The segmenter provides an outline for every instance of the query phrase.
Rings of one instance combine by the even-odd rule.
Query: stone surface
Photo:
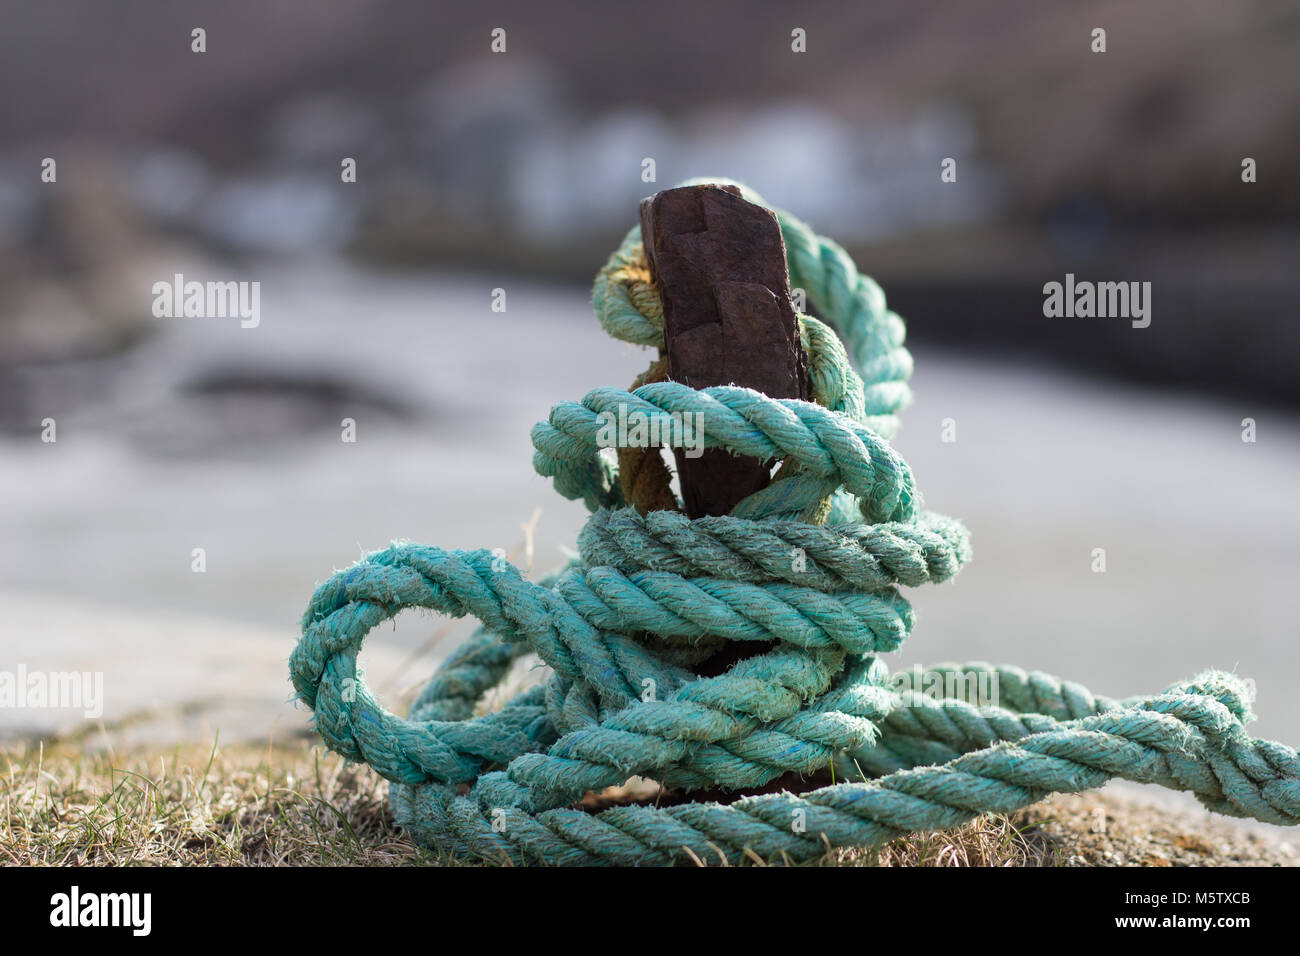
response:
[[[30,694],[0,709],[0,745],[22,739],[75,739],[89,745],[160,744],[213,739],[218,732],[222,742],[259,741],[305,733],[309,711],[293,702],[286,661],[296,639],[296,628],[290,623],[283,630],[156,609],[125,609],[102,603],[40,595],[0,592],[0,633],[5,636],[0,675],[23,675],[26,685],[50,684],[55,675],[90,675],[75,682],[77,697],[50,698],[43,705]],[[368,680],[376,684],[386,705],[404,711],[403,694],[382,693],[401,674],[405,653],[380,645],[362,652]],[[427,677],[432,668],[426,657],[418,666]],[[48,706],[56,702],[76,704],[71,707]]]
[[[42,369],[42,379],[66,386],[57,446],[40,443],[37,428],[0,440],[0,589],[31,603],[22,628],[0,617],[0,670],[7,669],[79,620],[57,612],[84,601],[171,620],[239,621],[200,629],[153,627],[147,649],[160,680],[185,680],[229,627],[267,642],[266,689],[277,708],[289,695],[285,664],[314,583],[397,536],[447,547],[515,549],[533,509],[542,508],[532,560],[537,574],[555,569],[588,515],[581,503],[562,500],[532,469],[528,430],[558,399],[576,400],[596,385],[626,385],[647,366],[647,351],[605,337],[592,318],[586,290],[510,281],[510,312],[487,313],[491,282],[466,278],[381,276],[333,264],[265,272],[278,304],[256,330],[209,322],[170,322],[136,356],[94,369]],[[1300,696],[1293,693],[1300,593],[1294,586],[1300,514],[1293,501],[1300,464],[1300,423],[1268,406],[1135,389],[1009,358],[998,360],[917,347],[913,404],[894,443],[914,470],[928,507],[960,518],[971,528],[975,558],[952,583],[909,590],[919,623],[890,668],[946,660],[985,660],[1047,670],[1114,697],[1152,693],[1210,666],[1236,671],[1258,682],[1256,736],[1300,743]],[[184,385],[223,367],[292,371],[306,367],[419,406],[417,418],[383,423],[360,411],[357,444],[341,443],[338,417],[273,430],[282,396],[250,394],[237,409]],[[439,622],[406,616],[368,638],[366,661],[385,647],[413,650]],[[157,453],[166,435],[195,446],[183,457]],[[427,658],[407,671],[400,686],[419,684],[432,670]],[[60,394],[43,392],[29,420],[37,423]],[[1258,419],[1258,443],[1242,443],[1240,421]],[[195,546],[207,548],[207,574],[190,573]],[[457,622],[441,647],[450,648],[473,622]],[[1092,551],[1106,548],[1107,572],[1092,572]],[[93,628],[75,639],[92,649],[101,640]],[[77,391],[102,373],[104,392]],[[950,417],[957,441],[942,440]]]

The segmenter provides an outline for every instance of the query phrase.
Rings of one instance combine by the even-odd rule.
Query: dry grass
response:
[[[846,849],[829,851],[821,864],[836,866],[934,867],[1044,867],[1060,865],[1060,850],[1053,842],[1043,839],[1040,830],[1040,821],[1020,813],[1015,815],[989,814],[955,830],[918,834],[895,841],[879,849]]]
[[[121,755],[58,745],[0,751],[0,865],[344,865],[377,866],[451,865],[454,861],[416,847],[393,827],[386,808],[387,785],[365,767],[347,764],[337,756],[302,743],[264,748],[187,746]],[[1290,863],[1268,847],[1249,848],[1249,857],[1240,857],[1241,845],[1229,856],[1224,834],[1206,828],[1163,831],[1147,824],[1164,816],[1093,795],[1058,799],[1011,816],[989,815],[956,830],[915,835],[878,849],[828,850],[817,866],[1040,866],[1181,861],[1175,853],[1210,837],[1204,862]]]
[[[364,767],[348,764],[334,755],[306,748],[183,748],[117,758],[106,752],[84,754],[74,750],[36,750],[0,755],[1,863],[32,865],[420,865],[444,861],[408,843],[393,827],[385,809],[387,786]]]

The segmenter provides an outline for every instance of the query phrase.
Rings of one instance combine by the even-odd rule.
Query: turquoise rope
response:
[[[829,324],[800,316],[816,403],[774,399],[736,386],[695,390],[672,382],[593,390],[579,402],[560,402],[533,431],[534,465],[564,497],[584,501],[592,512],[570,566],[537,584],[491,553],[402,544],[374,553],[317,587],[289,665],[297,697],[313,709],[316,730],[330,748],[390,779],[395,818],[422,843],[453,854],[487,860],[557,864],[669,864],[757,855],[798,862],[817,858],[830,846],[872,846],[910,832],[957,826],[984,812],[1016,810],[1055,792],[1076,792],[1118,777],[1192,792],[1213,811],[1283,824],[1300,823],[1300,759],[1294,749],[1247,735],[1251,701],[1235,676],[1211,671],[1154,696],[1115,701],[1044,674],[978,663],[930,667],[923,686],[997,686],[996,707],[898,686],[878,655],[897,649],[913,627],[913,610],[897,589],[950,579],[970,557],[967,531],[959,522],[924,510],[910,469],[887,442],[910,395],[903,323],[840,247],[778,209],[791,277]],[[654,418],[671,445],[685,442],[671,425],[683,415],[703,415],[705,446],[787,463],[778,479],[724,516],[690,519],[677,511],[639,513],[624,502],[616,466],[599,453],[600,415],[621,410]],[[409,606],[480,620],[481,628],[443,663],[405,720],[385,711],[360,678],[356,660],[367,632]],[[631,230],[592,289],[596,316],[611,336],[643,345],[662,345],[662,320],[639,310],[615,271],[641,261],[639,229]],[[754,790],[793,772],[819,787],[798,795],[786,792],[589,812],[575,805],[583,796],[643,775],[678,793]],[[474,716],[478,703],[526,652],[540,656],[551,676],[489,714]],[[749,642],[757,651],[716,676],[700,676],[700,665],[727,642]]]

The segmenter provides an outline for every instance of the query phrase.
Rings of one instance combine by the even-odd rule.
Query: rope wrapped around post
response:
[[[1210,810],[1282,824],[1300,823],[1300,757],[1291,747],[1250,737],[1248,687],[1231,673],[1207,672],[1152,696],[1116,701],[1047,675],[979,663],[937,665],[923,674],[942,688],[960,679],[997,681],[997,707],[898,686],[879,655],[898,648],[913,628],[912,609],[898,588],[948,580],[971,556],[961,522],[924,510],[909,467],[890,446],[912,368],[901,321],[841,247],[777,209],[792,281],[828,321],[799,316],[814,400],[775,399],[738,387],[693,388],[644,376],[640,388],[596,388],[579,402],[560,402],[532,432],[535,468],[566,498],[584,501],[593,514],[578,538],[579,558],[538,584],[490,553],[397,543],[337,573],[315,590],[289,667],[297,696],[313,709],[316,729],[328,747],[390,779],[395,820],[425,845],[462,856],[512,863],[665,865],[757,855],[778,862],[816,859],[830,847],[874,845],[910,832],[955,827],[985,812],[1009,812],[1056,792],[1084,791],[1116,777],[1193,792]],[[699,518],[626,500],[616,465],[601,455],[611,414],[632,412],[678,448],[687,440],[682,421],[702,421],[704,446],[783,462],[776,479],[725,515]],[[482,627],[441,665],[405,720],[383,709],[357,670],[362,639],[377,625],[411,606],[480,620]],[[610,336],[645,346],[662,345],[663,319],[637,229],[632,229],[595,280],[595,315]],[[657,780],[679,802],[619,805],[594,813],[577,805],[583,797],[638,776]],[[479,702],[527,652],[538,655],[552,674],[498,710],[476,715]],[[720,674],[706,677],[696,668],[727,642],[767,642]],[[743,795],[793,772],[814,789]],[[733,802],[688,799],[697,791],[736,791]],[[671,489],[659,488],[653,501],[672,502]]]

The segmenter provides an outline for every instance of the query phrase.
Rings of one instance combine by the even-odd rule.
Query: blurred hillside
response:
[[[250,265],[282,257],[341,253],[382,264],[588,280],[633,217],[638,198],[694,174],[737,177],[844,243],[885,288],[915,336],[971,349],[1048,354],[1071,366],[1270,401],[1300,402],[1291,360],[1300,344],[1294,318],[1300,295],[1300,131],[1300,7],[1288,2],[1012,2],[840,4],[650,5],[487,3],[460,6],[379,0],[339,0],[328,4],[61,0],[12,7],[0,43],[0,131],[0,362],[21,363],[122,348],[150,332],[147,287],[178,250]],[[1083,278],[1152,281],[1153,326],[1138,333],[1121,321],[1043,319],[1041,287],[1071,271]],[[59,183],[39,182],[41,157],[58,157]],[[341,157],[357,158],[358,183],[339,182]],[[507,53],[489,53],[489,32],[507,29]],[[190,52],[191,27],[206,28],[208,52]],[[1258,183],[1241,183],[1241,159],[1258,160]],[[957,183],[939,182],[939,162],[957,159]],[[1090,32],[1105,27],[1108,51],[1090,52]],[[807,30],[807,53],[791,52],[792,28]],[[641,181],[643,158],[656,160],[656,183]]]
[[[933,506],[969,523],[978,559],[954,584],[917,595],[922,626],[901,661],[988,658],[1062,674],[1115,697],[1150,692],[1211,665],[1258,680],[1262,736],[1294,738],[1300,512],[1292,504],[1299,462],[1300,138],[1300,8],[1293,3],[1204,0],[678,4],[417,3],[394,0],[113,0],[0,3],[0,541],[0,650],[48,670],[104,669],[118,709],[182,702],[207,681],[217,703],[200,715],[262,728],[288,707],[283,661],[312,583],[371,548],[401,537],[452,548],[500,547],[545,574],[573,544],[587,512],[533,472],[529,430],[556,401],[634,379],[648,356],[599,333],[585,300],[590,281],[649,193],[698,174],[735,177],[844,243],[906,319],[917,359],[916,398],[897,442]],[[153,317],[152,285],[181,271],[188,279],[260,282],[260,324]],[[1042,286],[1065,277],[1152,282],[1152,321],[1044,318]],[[414,615],[372,641],[436,660],[455,633]],[[422,677],[432,668],[395,659],[392,673]],[[1258,417],[1259,443],[1242,441],[1240,420]],[[493,288],[509,288],[508,312],[489,310]],[[1258,161],[1258,183],[1241,182],[1242,157]],[[57,158],[57,182],[40,181],[42,158]],[[341,182],[342,158],[357,159],[358,182]],[[190,52],[193,27],[207,30],[207,53]],[[507,29],[506,53],[489,52],[493,28]],[[960,443],[943,438],[941,423],[960,418]],[[1107,53],[1090,52],[1095,27],[1107,30]],[[940,182],[943,159],[957,160],[957,182]],[[1109,552],[1112,571],[1094,574],[1094,551]],[[57,419],[58,443],[42,441],[43,419]],[[806,30],[807,53],[791,51],[792,29]]]

